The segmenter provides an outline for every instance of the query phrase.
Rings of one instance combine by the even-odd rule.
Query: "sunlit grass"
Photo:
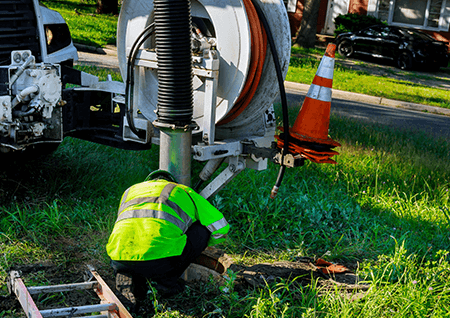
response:
[[[117,16],[107,15],[99,15],[95,14],[96,5],[96,1],[90,0],[85,1],[66,0],[62,1],[43,1],[41,2],[49,8],[57,11],[62,15],[69,27],[73,41],[77,43],[99,47],[103,47],[108,44],[116,44],[117,20]]]
[[[108,75],[111,75],[111,80],[116,81],[122,82],[122,78],[120,73],[110,69],[97,67],[98,66],[79,65],[75,65],[74,68],[89,74],[94,75],[98,77],[100,81],[105,81],[108,79]]]
[[[426,85],[418,84],[405,80],[399,80],[387,77],[379,76],[370,74],[364,71],[359,71],[351,70],[342,66],[336,66],[334,70],[333,83],[333,88],[345,91],[359,93],[391,99],[447,108],[450,108],[450,93],[448,90],[431,87]],[[317,70],[320,61],[313,57],[298,57],[292,56],[291,61],[286,80],[300,83],[311,84]]]
[[[0,227],[1,228],[0,237],[0,249],[1,253],[0,264],[0,278],[1,282],[0,289],[0,294],[6,294],[7,292],[6,280],[8,271],[15,266],[40,262],[60,261],[62,255],[46,250],[45,246],[38,243],[33,243],[28,240],[22,241],[16,239],[18,238],[11,237],[3,231],[5,228],[5,223],[3,222]],[[0,214],[3,218],[3,212],[0,212]],[[18,233],[14,233],[15,236]]]
[[[308,163],[303,167],[288,170],[276,200],[269,199],[270,190],[276,180],[277,167],[270,164],[268,170],[260,172],[245,170],[211,201],[226,215],[232,227],[229,241],[222,247],[240,264],[249,265],[280,260],[293,261],[303,256],[323,257],[329,260],[359,264],[359,274],[371,286],[369,291],[343,297],[341,291],[323,291],[314,286],[299,289],[288,282],[267,285],[264,289],[249,290],[248,294],[222,295],[204,303],[199,299],[197,304],[233,317],[252,316],[297,316],[314,317],[401,316],[436,317],[445,316],[445,305],[450,293],[446,273],[449,267],[448,254],[450,243],[449,189],[450,185],[449,142],[415,131],[397,131],[379,124],[364,123],[332,116],[330,126],[330,135],[342,144],[336,165],[320,165]],[[127,187],[144,179],[148,172],[157,168],[158,147],[144,152],[124,151],[68,138],[52,156],[39,164],[22,165],[21,169],[29,172],[21,179],[13,179],[22,185],[15,193],[16,199],[1,209],[0,242],[4,257],[0,261],[2,268],[1,276],[5,277],[7,268],[13,264],[30,263],[46,258],[61,264],[74,261],[67,251],[69,246],[79,254],[94,256],[108,265],[104,247],[114,221],[120,196]],[[181,317],[187,314],[171,310],[159,299],[160,305],[157,317]]]

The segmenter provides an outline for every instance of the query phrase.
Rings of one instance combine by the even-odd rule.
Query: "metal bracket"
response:
[[[137,129],[142,130],[146,132],[145,136],[146,137],[142,139],[138,136],[134,134],[131,130],[129,126],[128,120],[126,116],[124,116],[123,133],[123,140],[126,141],[133,141],[138,143],[147,144],[151,141],[151,136],[152,138],[154,136],[154,132],[153,127],[151,122],[144,118],[139,117],[135,117],[134,119],[134,123]]]
[[[305,158],[298,154],[298,155],[287,154],[283,156],[281,153],[277,153],[274,158],[273,162],[277,164],[282,164],[287,167],[290,168],[303,166],[305,161]]]
[[[223,158],[233,156],[237,156],[242,154],[242,145],[240,141],[227,141],[223,142],[217,142],[213,144],[208,145],[201,143],[192,147],[193,155],[194,153],[193,159],[200,161],[207,161],[207,160]]]
[[[245,142],[244,140],[243,145],[243,153],[245,154],[254,155],[254,157],[259,158],[267,158],[273,161],[273,160],[278,152],[279,154],[279,150],[276,148],[259,147],[254,144],[253,142]]]
[[[208,198],[214,196],[218,192],[224,187],[235,177],[242,171],[245,169],[246,165],[245,159],[236,155],[235,157],[228,157],[228,167],[224,170],[210,183],[200,192],[200,195],[207,199]]]

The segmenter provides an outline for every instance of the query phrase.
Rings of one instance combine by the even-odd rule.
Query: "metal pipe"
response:
[[[213,173],[217,171],[217,170],[223,162],[225,158],[219,158],[217,159],[213,159],[209,160],[203,168],[199,175],[200,180],[198,182],[195,186],[193,190],[198,191],[203,182],[208,180],[212,175]]]
[[[23,117],[31,115],[36,112],[36,108],[31,108],[26,111],[21,111],[17,110],[13,111],[14,118],[15,117]]]
[[[192,133],[189,129],[188,133],[182,129],[170,130],[163,129],[160,133],[160,155],[159,168],[170,172],[179,183],[190,186],[191,172],[191,155]]]
[[[11,86],[16,82],[19,77],[32,62],[34,62],[34,56],[30,56],[17,70],[15,74],[11,77],[10,82],[10,86]]]

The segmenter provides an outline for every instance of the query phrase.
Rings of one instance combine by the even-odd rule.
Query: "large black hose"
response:
[[[158,117],[157,122],[161,124],[168,124],[182,126],[191,124],[193,113],[193,91],[192,68],[191,28],[190,5],[190,0],[154,0],[155,16],[156,47],[158,64],[158,103],[156,113]]]
[[[282,182],[284,175],[285,170],[284,159],[284,155],[288,154],[289,138],[289,122],[286,93],[284,86],[284,81],[275,44],[271,30],[266,18],[260,7],[258,2],[255,0],[251,0],[258,14],[258,16],[263,25],[266,32],[268,41],[271,51],[279,85],[281,102],[282,106],[283,126],[285,134],[284,135],[284,145],[282,155],[282,160],[281,165],[277,179],[271,193],[271,198],[275,197]]]

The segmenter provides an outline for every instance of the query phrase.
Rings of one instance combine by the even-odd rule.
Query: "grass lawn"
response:
[[[449,140],[435,140],[420,132],[395,130],[381,125],[362,123],[332,116],[330,135],[342,144],[336,165],[322,165],[307,163],[303,168],[289,169],[276,199],[269,199],[270,191],[275,181],[278,168],[273,165],[261,172],[246,170],[211,200],[226,216],[232,227],[230,239],[221,247],[242,266],[278,261],[295,261],[304,256],[317,257],[352,265],[363,281],[371,287],[365,291],[342,292],[337,289],[324,289],[313,281],[307,286],[300,286],[288,280],[270,281],[263,287],[234,290],[236,275],[230,271],[227,291],[211,282],[198,289],[191,287],[173,299],[162,299],[155,295],[148,295],[155,306],[155,317],[351,317],[448,317],[450,300],[449,260],[450,244],[450,166]],[[109,268],[104,247],[114,222],[120,196],[127,187],[144,179],[147,174],[158,166],[158,147],[143,152],[123,151],[68,138],[52,156],[39,162],[20,164],[20,168],[13,165],[1,172],[0,245],[2,256],[0,260],[0,294],[6,294],[6,270],[13,265],[47,261],[63,266],[95,261],[99,268]],[[17,317],[18,313],[0,312],[1,317]],[[194,176],[199,170],[199,165],[194,164]]]
[[[69,27],[73,41],[77,43],[98,47],[103,47],[108,44],[116,44],[117,20],[117,16],[107,15],[99,15],[95,13],[96,9],[96,0],[68,0],[60,1],[50,0],[40,1],[50,9],[58,11],[63,16]]]

